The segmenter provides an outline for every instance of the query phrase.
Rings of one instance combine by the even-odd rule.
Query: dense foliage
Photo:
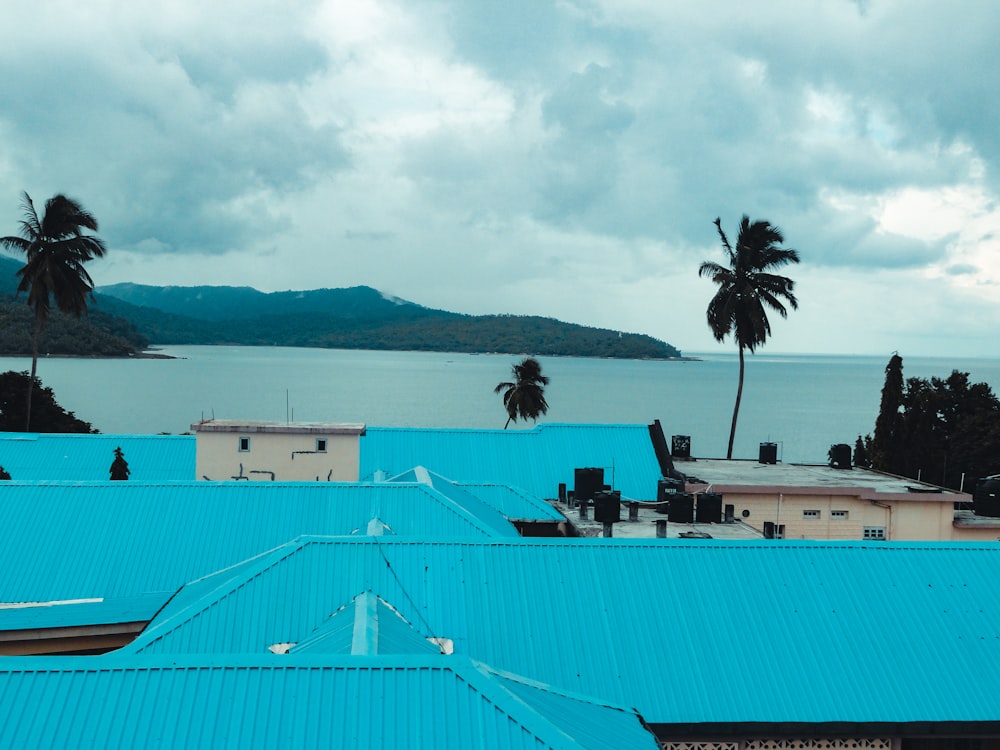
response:
[[[138,331],[134,325],[124,318],[115,316],[103,309],[102,301],[98,297],[85,316],[78,319],[64,314],[57,309],[51,311],[46,327],[40,334],[39,350],[42,355],[79,356],[128,356],[149,347],[149,340]],[[24,264],[10,258],[0,257],[0,356],[31,356],[31,338],[34,321],[32,309],[26,304],[24,295],[15,296],[18,283],[16,273]]]
[[[265,294],[248,287],[151,287],[122,283],[96,293],[88,314],[78,321],[53,311],[38,344],[42,354],[64,355],[127,356],[148,347],[150,342],[166,345],[229,344],[383,350],[441,351],[475,353],[532,353],[549,356],[578,356],[635,359],[667,359],[681,357],[681,352],[671,345],[647,335],[587,327],[542,317],[502,315],[470,316],[433,309],[387,297],[368,287]],[[0,257],[0,355],[31,355],[31,312],[22,298],[14,299],[18,262]]]
[[[91,424],[77,418],[73,412],[67,412],[56,402],[52,389],[44,386],[38,378],[34,378],[33,389],[31,428],[33,432],[46,433],[97,433]],[[0,374],[0,431],[14,432],[23,431],[26,420],[26,402],[24,397],[30,380],[28,373],[8,371]]]
[[[955,370],[946,378],[908,378],[902,388],[902,359],[895,354],[887,368],[882,407],[876,425],[874,437],[870,439],[868,452],[873,468],[955,489],[970,489],[978,478],[1000,473],[1000,402],[987,383],[970,383],[969,374]]]
[[[128,356],[148,346],[148,340],[143,336],[126,320],[109,316],[93,309],[89,314],[79,319],[53,311],[39,338],[39,351],[41,355],[80,356],[107,356],[111,357]],[[33,324],[33,314],[30,308],[21,301],[0,297],[0,356],[31,356],[32,347],[31,336]]]
[[[666,359],[682,356],[676,348],[651,336],[587,327],[536,316],[468,316],[429,308],[387,297],[368,287],[265,294],[249,288],[211,287],[177,288],[147,287],[129,284],[110,287],[97,297],[99,308],[132,321],[143,335],[157,344],[228,344],[293,346],[353,349],[439,351],[478,353],[531,353],[553,356],[580,356],[640,359]]]

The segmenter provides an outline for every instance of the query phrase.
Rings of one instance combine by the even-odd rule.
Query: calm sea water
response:
[[[515,356],[252,347],[190,347],[163,347],[173,359],[42,359],[37,370],[44,384],[53,389],[60,404],[105,433],[182,433],[201,418],[351,422],[382,426],[502,428],[506,419],[500,397],[492,392],[497,383],[508,378]],[[669,441],[673,434],[691,435],[693,455],[712,458],[725,455],[738,371],[736,354],[695,354],[701,361],[663,362],[539,357],[551,383],[545,392],[551,408],[541,423],[647,423],[659,418]],[[873,430],[888,357],[788,356],[760,353],[749,358],[734,457],[757,458],[760,442],[776,442],[783,461],[824,462],[831,443],[850,443]],[[1000,359],[904,358],[904,376],[944,377],[957,368],[1000,392]],[[30,359],[0,357],[3,369],[28,370]]]

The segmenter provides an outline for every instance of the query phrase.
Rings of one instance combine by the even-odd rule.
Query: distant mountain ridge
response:
[[[250,287],[215,286],[165,287],[122,283],[99,287],[96,291],[103,297],[113,297],[132,305],[157,309],[171,314],[213,321],[311,313],[323,313],[345,318],[379,319],[420,316],[420,311],[435,312],[414,303],[385,295],[375,289],[365,286],[342,289],[322,289],[310,291],[288,291],[265,293]]]
[[[356,349],[526,353],[553,355],[648,359],[680,358],[678,349],[651,336],[582,326],[536,316],[489,315],[471,316],[428,308],[366,287],[264,293],[250,287],[209,286],[161,287],[127,283],[98,287],[96,298],[98,310],[129,320],[144,337],[157,344],[219,344],[274,345]]]

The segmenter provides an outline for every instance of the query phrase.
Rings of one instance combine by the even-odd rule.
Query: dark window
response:
[[[250,437],[239,437],[239,452],[250,452]]]

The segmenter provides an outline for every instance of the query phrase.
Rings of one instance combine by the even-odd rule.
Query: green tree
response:
[[[853,465],[862,468],[867,468],[870,464],[868,457],[868,451],[864,439],[859,435],[856,441],[853,452]]]
[[[499,383],[493,391],[497,394],[503,393],[503,403],[508,415],[504,429],[519,418],[536,421],[539,416],[547,413],[548,406],[544,394],[544,387],[548,385],[550,379],[542,374],[539,362],[533,358],[526,358],[519,363],[512,366],[513,380]]]
[[[73,412],[67,412],[56,402],[52,389],[43,386],[38,378],[30,379],[28,372],[19,372],[8,371],[0,374],[0,431],[17,432],[24,423],[26,403],[24,397],[24,393],[30,382],[33,386],[34,396],[33,408],[34,420],[34,431],[42,433],[97,433],[91,424],[77,418]]]
[[[789,263],[799,263],[799,253],[794,249],[779,247],[785,240],[780,230],[766,221],[750,222],[749,216],[743,215],[735,247],[730,244],[718,217],[714,222],[727,257],[728,265],[707,261],[699,266],[699,276],[710,278],[718,287],[707,308],[707,322],[716,340],[721,342],[731,333],[738,347],[739,361],[739,378],[726,458],[731,459],[744,381],[745,351],[752,352],[765,343],[771,332],[766,307],[787,318],[786,302],[793,310],[798,307],[793,280],[771,272]]]
[[[119,481],[128,480],[130,474],[130,470],[120,445],[114,449],[114,459],[110,467],[110,480],[115,481]]]
[[[969,373],[954,371],[946,378],[902,378],[902,359],[894,354],[887,371],[886,387],[883,391],[883,407],[876,422],[876,437],[872,441],[873,467],[890,473],[931,482],[954,489],[969,488],[976,479],[1000,472],[1000,402],[986,383],[970,383]]]
[[[35,311],[32,339],[32,362],[28,385],[24,429],[31,430],[33,382],[36,376],[39,338],[49,315],[53,301],[63,313],[79,318],[86,310],[94,285],[83,264],[97,257],[102,257],[106,250],[103,240],[95,236],[84,234],[83,230],[98,231],[97,220],[77,202],[60,194],[46,201],[44,213],[39,217],[29,195],[25,191],[22,203],[23,217],[20,223],[20,236],[0,237],[0,245],[25,257],[25,265],[16,273],[20,279],[16,292],[27,292],[27,304]]]
[[[885,369],[885,379],[881,395],[879,414],[876,419],[869,457],[872,467],[884,471],[892,471],[891,467],[896,463],[895,452],[898,448],[898,437],[902,423],[901,411],[903,406],[904,388],[902,357],[894,352]]]

